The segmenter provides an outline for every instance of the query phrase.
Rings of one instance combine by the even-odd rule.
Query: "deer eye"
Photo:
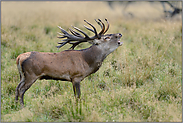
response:
[[[110,39],[110,37],[106,37],[103,39],[107,40],[105,39]]]

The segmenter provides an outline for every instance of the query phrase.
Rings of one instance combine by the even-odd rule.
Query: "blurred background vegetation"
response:
[[[67,122],[71,121],[100,122],[171,122],[182,122],[182,27],[182,21],[181,8],[182,2],[171,2],[171,5],[165,2],[166,11],[160,2],[114,2],[90,1],[74,2],[69,1],[49,2],[35,2],[21,1],[7,2],[3,1],[1,4],[1,93],[1,121],[6,122],[12,121],[37,122]],[[57,26],[60,26],[67,31],[73,25],[84,30],[84,18],[95,25],[98,31],[100,28],[94,20],[99,18],[103,20],[106,18],[110,21],[110,27],[108,33],[123,33],[122,39],[123,45],[107,57],[99,71],[84,79],[81,83],[81,102],[77,104],[75,101],[71,83],[51,80],[37,80],[35,84],[25,93],[25,108],[21,109],[19,103],[15,104],[15,89],[19,82],[19,76],[15,60],[18,55],[22,53],[31,51],[46,52],[59,52],[68,49],[69,45],[57,50],[56,46],[59,41],[56,33],[60,31]],[[90,46],[88,43],[79,45],[76,49],[82,49]],[[180,9],[180,12],[172,16],[175,8]],[[90,35],[91,32],[85,31]]]

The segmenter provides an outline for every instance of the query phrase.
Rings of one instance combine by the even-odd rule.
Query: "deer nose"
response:
[[[122,34],[120,33],[117,34],[119,35],[117,36],[122,37]]]

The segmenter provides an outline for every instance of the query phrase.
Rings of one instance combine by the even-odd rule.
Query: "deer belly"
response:
[[[72,80],[68,79],[68,77],[63,78],[65,77],[55,77],[47,75],[44,75],[40,77],[40,80],[44,79],[49,80],[57,80],[66,81],[70,81]]]
[[[43,75],[38,79],[43,80],[41,79],[52,80],[56,80],[67,81],[71,81],[70,76],[71,75],[59,75],[61,76],[55,75]]]

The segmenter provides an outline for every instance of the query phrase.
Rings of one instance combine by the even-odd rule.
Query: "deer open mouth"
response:
[[[120,42],[120,40],[118,40],[118,44],[120,47],[123,43],[124,42]]]

